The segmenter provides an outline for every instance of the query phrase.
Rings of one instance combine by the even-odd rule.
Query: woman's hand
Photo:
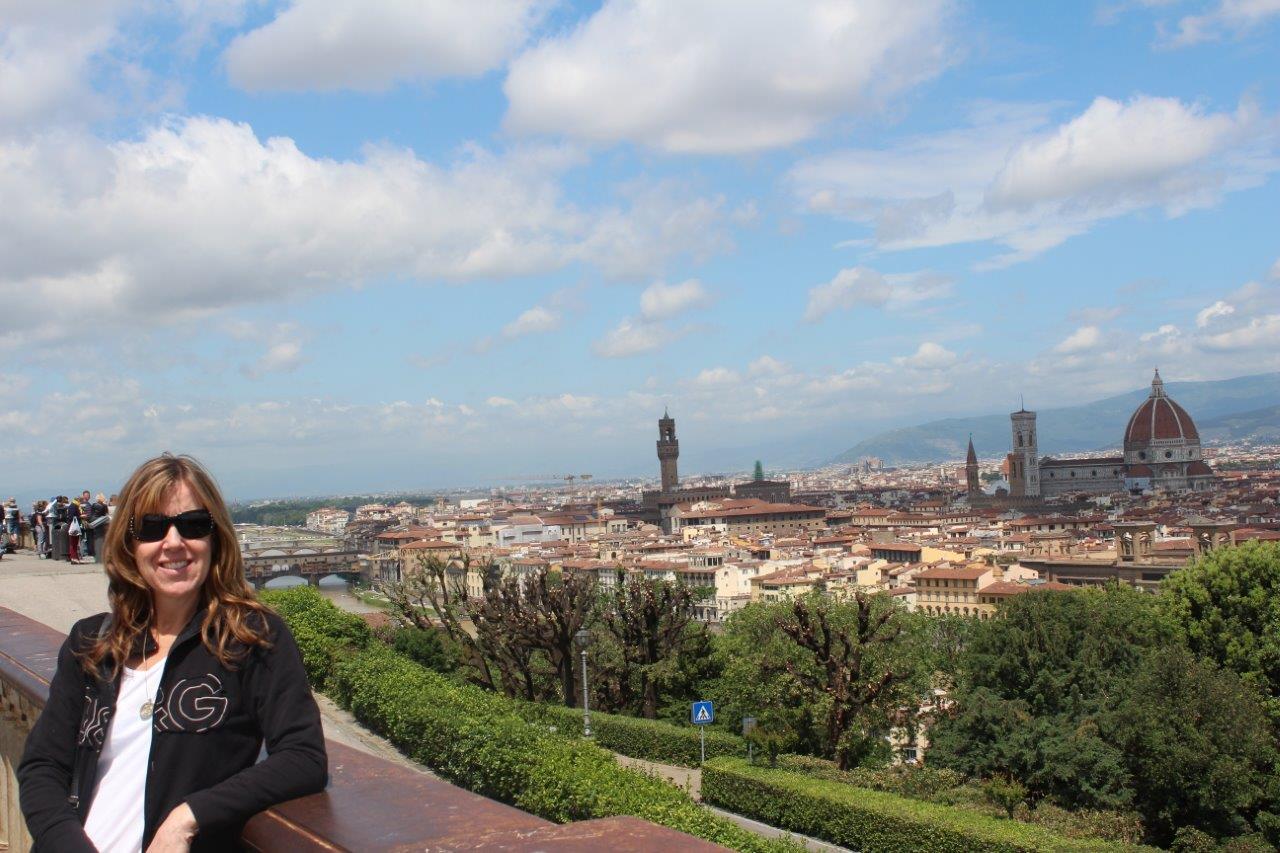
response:
[[[197,833],[199,827],[189,806],[184,802],[173,809],[158,829],[147,849],[147,853],[188,853],[192,841]]]

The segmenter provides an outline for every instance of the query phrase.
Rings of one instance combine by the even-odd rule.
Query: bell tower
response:
[[[677,491],[679,483],[677,468],[679,449],[675,431],[675,421],[665,409],[664,416],[658,421],[659,433],[659,438],[657,442],[657,455],[659,460],[661,473],[661,492],[666,493]]]
[[[1012,442],[1010,481],[1010,495],[1015,496],[1040,496],[1039,461],[1036,431],[1036,413],[1023,408],[1011,414]]]

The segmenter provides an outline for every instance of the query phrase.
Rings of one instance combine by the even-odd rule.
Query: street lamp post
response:
[[[587,650],[590,640],[590,633],[586,628],[581,628],[575,633],[574,638],[581,651],[582,679],[582,698],[584,737],[592,738],[588,693],[587,670]]]

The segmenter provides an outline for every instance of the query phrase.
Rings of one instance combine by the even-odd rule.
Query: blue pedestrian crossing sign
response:
[[[714,709],[712,701],[708,700],[692,702],[691,715],[691,719],[694,724],[701,725],[711,724],[714,720]]]

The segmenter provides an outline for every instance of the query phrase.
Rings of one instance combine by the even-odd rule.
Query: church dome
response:
[[[1126,447],[1144,445],[1154,442],[1199,442],[1198,432],[1192,420],[1183,408],[1166,395],[1161,378],[1157,369],[1152,383],[1150,396],[1135,410],[1128,423],[1125,434],[1124,443]]]

